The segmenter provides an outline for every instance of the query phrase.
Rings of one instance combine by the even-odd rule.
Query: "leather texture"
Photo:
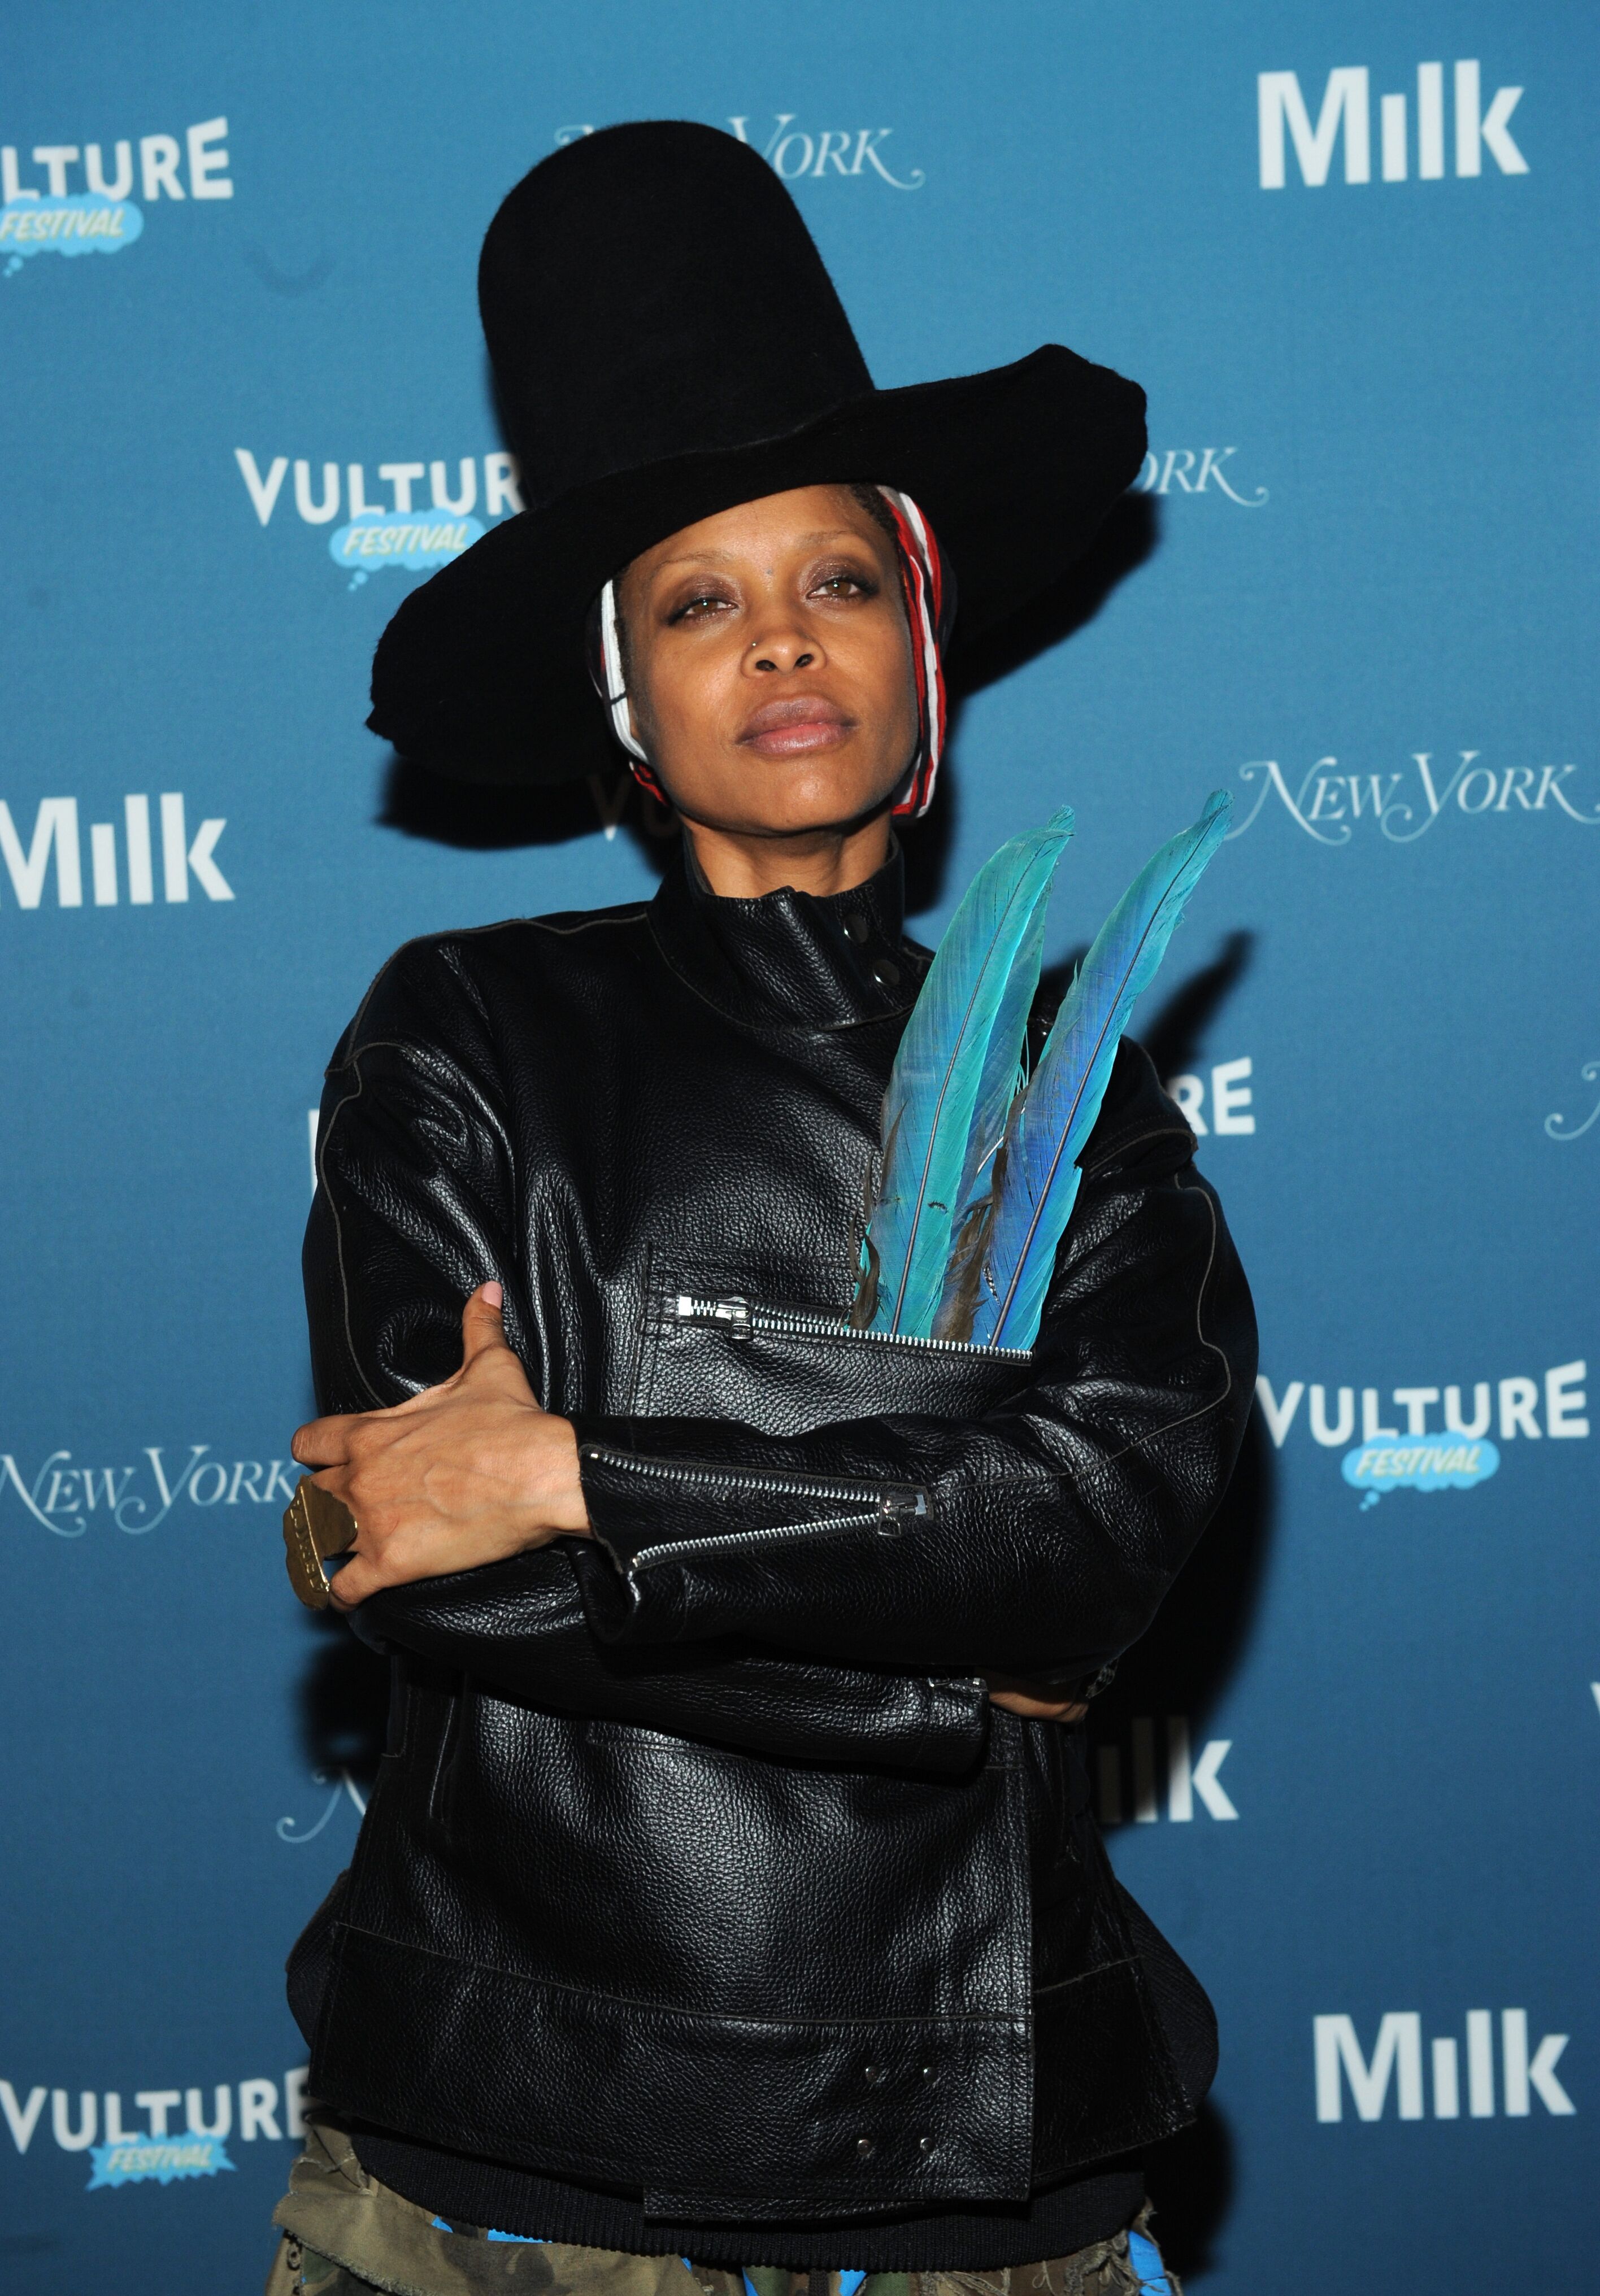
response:
[[[679,857],[648,905],[505,924],[410,944],[381,973],[329,1067],[305,1262],[317,1392],[324,1412],[392,1405],[459,1367],[461,1304],[488,1276],[505,1283],[506,1331],[547,1406],[574,1419],[594,1537],[370,1598],[354,1625],[396,1660],[390,1741],[351,1868],[295,1951],[291,1997],[313,2038],[312,2090],[341,2112],[426,2142],[643,2196],[670,2219],[838,2218],[1012,2200],[1190,2120],[1214,2068],[1214,2028],[1202,1988],[1111,1876],[1090,1814],[1080,1734],[989,1707],[985,1672],[1086,1681],[1142,1633],[1227,1486],[1252,1393],[1256,1334],[1248,1292],[1185,1122],[1134,1046],[1118,1058],[1035,1349],[1027,1354],[878,1339],[845,1329],[884,1083],[929,955],[903,938],[898,857],[849,895],[719,900]]]

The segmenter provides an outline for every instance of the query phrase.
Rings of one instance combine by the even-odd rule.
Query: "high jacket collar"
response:
[[[873,878],[844,893],[823,898],[786,887],[753,899],[719,897],[711,890],[685,839],[649,908],[652,931],[666,963],[703,1000],[728,1018],[749,1027],[828,1030],[906,1013],[914,1003],[929,960],[903,937],[904,860],[898,844]]]

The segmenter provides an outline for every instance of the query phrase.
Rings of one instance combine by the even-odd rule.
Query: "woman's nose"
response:
[[[815,636],[781,613],[770,619],[747,645],[742,667],[752,674],[768,675],[799,671],[816,665],[821,659],[821,650]]]

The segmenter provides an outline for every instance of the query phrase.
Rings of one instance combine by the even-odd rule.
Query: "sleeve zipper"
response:
[[[927,1491],[909,1485],[877,1488],[784,1477],[758,1470],[738,1471],[656,1459],[587,1444],[581,1448],[580,1458],[652,1480],[685,1487],[732,1492],[754,1489],[771,1496],[848,1505],[852,1510],[817,1520],[669,1542],[636,1550],[628,1563],[629,1570],[642,1570],[685,1554],[832,1535],[869,1528],[886,1537],[898,1537],[909,1521],[931,1518],[933,1510]]]

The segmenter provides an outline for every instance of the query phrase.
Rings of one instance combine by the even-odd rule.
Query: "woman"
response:
[[[1057,2288],[1133,2289],[1145,2241],[1138,2148],[1192,2118],[1214,2067],[1214,2028],[1201,1988],[1111,1876],[1089,1817],[1079,1733],[1085,1695],[1146,1623],[1227,1485],[1254,1375],[1250,1300],[1185,1125],[1135,1047],[1120,1054],[1031,1351],[882,1340],[848,1323],[883,1086],[929,956],[904,938],[893,819],[931,800],[944,729],[942,659],[959,578],[966,627],[992,625],[1063,570],[1140,463],[1140,394],[1055,346],[987,377],[877,393],[790,197],[751,152],[711,130],[661,123],[610,130],[553,155],[511,194],[487,238],[480,288],[496,375],[536,504],[406,601],[379,648],[373,724],[412,756],[466,777],[542,780],[593,768],[614,740],[684,824],[683,849],[652,902],[451,934],[403,948],[370,991],[329,1068],[306,1267],[321,1417],[293,1447],[359,1525],[333,1597],[394,1665],[390,1744],[355,1857],[290,1962],[320,2109],[287,2201],[275,2284],[436,2292],[525,2277],[734,2287],[751,2270],[986,2275],[1048,2262]]]

